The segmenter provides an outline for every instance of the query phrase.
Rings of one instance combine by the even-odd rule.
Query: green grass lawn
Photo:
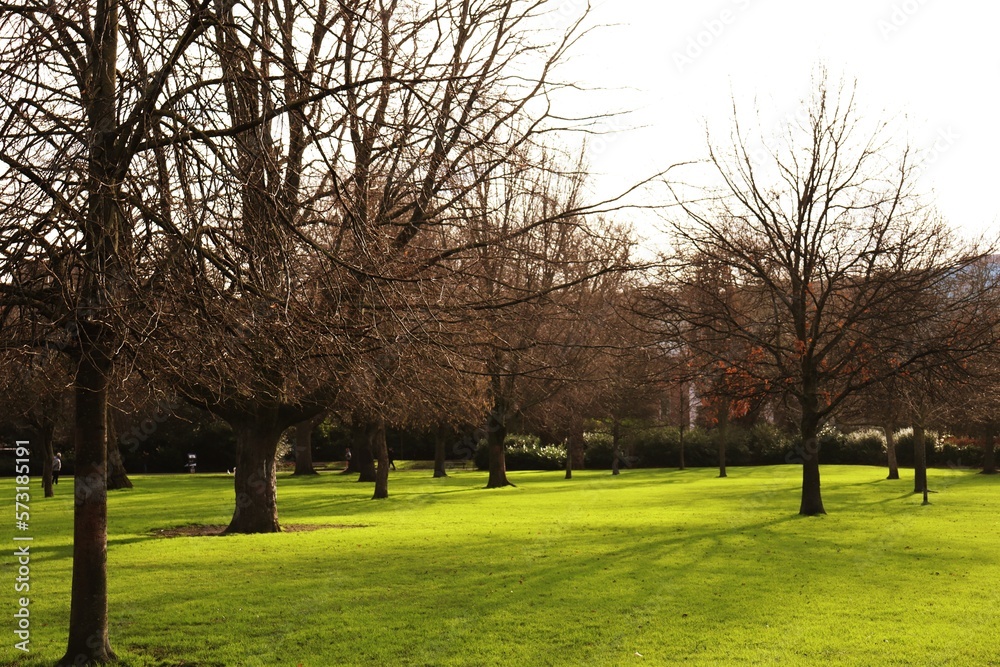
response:
[[[912,479],[886,482],[882,468],[826,466],[822,468],[826,517],[797,517],[799,467],[732,468],[728,479],[715,479],[715,470],[625,470],[621,476],[587,470],[564,482],[561,473],[510,473],[518,488],[484,491],[485,473],[467,471],[434,481],[427,470],[392,473],[389,500],[369,501],[372,487],[331,472],[312,479],[280,478],[279,501],[282,524],[329,524],[322,530],[253,536],[161,538],[152,531],[187,524],[226,524],[233,506],[232,478],[226,475],[134,476],[135,490],[111,494],[109,553],[111,643],[126,665],[375,665],[797,665],[1000,665],[1000,479],[952,470],[931,470],[932,506],[911,494]],[[69,609],[72,504],[66,479],[51,500],[33,488],[31,585],[32,651],[26,660],[13,649],[14,563],[9,554],[2,559],[0,614],[5,619],[0,664],[52,665],[64,652]],[[13,479],[0,483],[5,504],[13,506]],[[12,545],[13,514],[10,510],[1,538]]]

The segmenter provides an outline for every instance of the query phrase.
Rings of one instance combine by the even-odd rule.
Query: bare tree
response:
[[[219,5],[220,20],[213,28],[218,77],[198,87],[203,100],[223,99],[225,112],[207,115],[218,128],[197,133],[198,147],[164,161],[176,200],[148,207],[147,215],[156,215],[158,206],[182,222],[191,250],[172,255],[171,290],[160,309],[170,314],[163,350],[179,345],[191,350],[186,365],[171,368],[184,394],[232,423],[240,442],[235,483],[237,506],[229,532],[278,531],[273,453],[283,429],[326,408],[355,373],[383,372],[376,361],[422,320],[410,321],[409,286],[427,279],[450,254],[436,229],[456,222],[451,212],[478,184],[551,127],[541,102],[552,88],[548,73],[576,38],[578,24],[561,34],[537,30],[543,19],[532,2],[489,0],[410,6],[394,2],[341,2],[335,7],[275,6],[257,2],[237,10]],[[183,127],[166,122],[162,138],[149,142],[155,148],[174,147],[189,136]],[[469,157],[476,150],[489,157],[470,180]]]
[[[468,341],[463,348],[466,373],[485,379],[488,409],[484,427],[490,462],[488,488],[510,485],[506,475],[504,444],[511,418],[543,403],[570,384],[579,348],[588,347],[585,303],[592,305],[596,300],[585,284],[623,268],[627,263],[629,242],[597,216],[588,217],[589,208],[581,205],[583,177],[580,169],[561,172],[553,158],[512,162],[494,178],[480,179],[476,197],[462,211],[466,224],[454,232],[462,237],[466,251],[455,254],[450,266],[453,280],[462,281],[452,294],[457,325],[465,329]]]
[[[959,294],[950,299],[918,299],[918,294],[941,294],[956,270],[975,262],[975,253],[956,252],[944,227],[923,207],[913,191],[914,161],[908,149],[895,150],[883,123],[866,132],[850,89],[831,89],[823,73],[799,121],[759,160],[737,117],[729,149],[710,145],[708,163],[719,182],[718,188],[695,198],[674,187],[684,216],[671,225],[679,246],[678,263],[670,269],[672,286],[678,290],[702,290],[703,299],[674,302],[674,312],[701,332],[702,352],[715,356],[761,386],[793,395],[798,407],[803,475],[800,514],[824,514],[820,490],[818,431],[825,421],[851,394],[883,377],[899,373],[950,343],[946,332],[975,323],[960,314],[970,295]],[[709,258],[730,269],[739,297],[734,303],[700,287],[688,262],[693,257]],[[909,346],[912,330],[932,318],[943,326],[915,347]],[[715,342],[738,340],[750,353],[732,358],[719,355]]]
[[[26,356],[18,351],[8,350],[1,353],[0,398],[2,402],[0,424],[3,428],[30,435],[35,463],[41,464],[44,498],[53,497],[53,460],[56,453],[55,442],[58,432],[65,432],[72,421],[69,387],[70,383],[67,360],[57,352],[41,350]]]
[[[107,634],[106,520],[107,406],[109,385],[118,354],[131,331],[144,326],[128,319],[128,310],[142,281],[144,227],[129,200],[142,199],[146,190],[142,144],[183,59],[203,34],[212,17],[204,4],[152,4],[122,0],[52,4],[27,0],[4,5],[0,58],[0,95],[5,113],[0,123],[0,160],[3,164],[2,197],[5,212],[0,247],[5,248],[0,294],[5,302],[4,328],[18,323],[36,327],[37,338],[60,347],[72,357],[75,399],[75,482],[73,579],[68,649],[60,664],[105,663],[115,658]],[[39,270],[16,274],[31,265]]]

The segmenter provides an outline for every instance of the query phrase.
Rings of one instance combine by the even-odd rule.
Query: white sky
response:
[[[1000,177],[1000,132],[997,127],[1000,103],[1000,3],[965,0],[712,0],[708,1],[594,0],[590,24],[603,25],[576,47],[573,59],[558,72],[558,77],[603,90],[571,97],[570,110],[577,113],[630,109],[636,113],[612,123],[610,135],[592,141],[588,157],[602,196],[673,163],[705,157],[704,123],[722,139],[730,127],[732,94],[747,120],[760,109],[765,124],[791,113],[810,92],[810,77],[818,63],[826,64],[833,78],[857,79],[860,111],[870,120],[894,117],[913,145],[934,158],[922,174],[925,189],[951,224],[966,236],[995,236],[1000,228],[1000,205],[994,196]],[[585,0],[564,0],[558,11],[569,17],[586,6]]]

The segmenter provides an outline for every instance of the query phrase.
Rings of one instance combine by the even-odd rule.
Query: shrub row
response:
[[[732,427],[726,430],[686,429],[683,433],[685,464],[690,467],[717,467],[719,438],[725,437],[727,465],[737,466],[782,464],[800,462],[802,453],[800,438],[769,424],[759,424],[750,428]],[[622,467],[678,467],[682,433],[675,427],[633,427],[624,429],[621,439]],[[828,426],[819,435],[820,462],[826,464],[887,465],[885,439],[881,430],[867,430],[845,433]],[[561,446],[541,446],[537,437],[528,435],[511,435],[506,438],[506,461],[508,470],[557,470],[565,465],[566,449]],[[983,451],[972,441],[941,440],[936,432],[928,432],[926,441],[928,464],[933,467],[977,467],[982,465]],[[613,439],[610,433],[599,431],[585,433],[585,467],[592,469],[611,468]],[[897,461],[901,467],[913,467],[913,435],[909,428],[896,434]],[[475,463],[480,470],[488,468],[488,450],[482,442],[475,453]]]
[[[538,437],[530,435],[508,435],[505,439],[505,462],[507,470],[558,470],[565,467],[566,459],[566,450],[563,446],[541,445]],[[487,470],[489,466],[489,452],[486,443],[482,440],[473,457],[478,470]]]

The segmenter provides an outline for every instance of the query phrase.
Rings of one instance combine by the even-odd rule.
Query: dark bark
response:
[[[819,419],[813,410],[804,409],[800,429],[803,445],[803,473],[800,509],[799,514],[807,516],[826,514],[821,497],[818,436],[819,424]]]
[[[726,436],[725,432],[721,431],[717,433],[718,437],[718,442],[719,478],[727,478],[726,463]]]
[[[982,474],[997,474],[996,456],[995,449],[995,429],[991,427],[986,431],[984,439],[984,454]]]
[[[120,254],[126,241],[119,205],[122,158],[116,146],[118,135],[117,73],[119,8],[115,0],[100,1],[95,5],[90,70],[92,78],[87,107],[89,140],[87,183],[88,196],[86,216],[82,229],[85,247],[75,323],[79,348],[74,383],[75,402],[74,447],[75,453],[73,570],[68,648],[58,665],[105,664],[116,658],[108,637],[107,565],[107,449],[108,387],[113,368],[112,351],[115,347],[115,333],[110,327],[115,285],[121,277]]]
[[[584,447],[584,435],[583,420],[579,418],[573,418],[567,441],[566,473],[565,478],[572,479],[572,474],[574,467],[582,467],[582,456]],[[581,465],[577,466],[579,460]]]
[[[275,456],[283,428],[279,425],[276,415],[277,409],[261,407],[253,417],[230,422],[236,435],[237,445],[237,461],[235,475],[236,506],[231,522],[224,532],[228,534],[238,533],[243,534],[281,532],[278,519]]]
[[[352,432],[351,445],[347,448],[351,453],[351,458],[346,460],[346,465],[344,469],[340,474],[346,475],[349,474],[358,474],[360,470],[357,456],[354,450],[356,449],[356,440],[353,435],[353,430]]]
[[[81,336],[81,353],[75,380],[75,424],[74,435],[75,457],[73,571],[68,648],[59,665],[105,664],[117,658],[110,646],[108,633],[107,572],[107,435],[106,428],[108,385],[111,369],[111,357],[102,350],[101,331],[91,331]]]
[[[892,480],[896,480],[900,479],[899,475],[895,437],[895,428],[893,424],[888,424],[884,429],[886,440],[886,446],[888,462],[888,475],[887,479]]]
[[[923,493],[927,488],[926,438],[925,430],[923,425],[913,424],[913,431],[914,455],[914,493]]]
[[[678,470],[686,470],[685,459],[685,453],[684,438],[685,426],[681,425],[679,429],[679,461]]]
[[[620,425],[618,420],[616,417],[613,421],[612,435],[613,441],[612,475],[619,475],[620,473],[619,467],[620,455]]]
[[[800,515],[812,516],[826,514],[821,498],[819,461],[817,456],[813,456],[806,459],[803,463],[802,497],[800,507]],[[816,436],[812,436],[812,441],[816,442]]]
[[[116,490],[133,489],[133,484],[127,474],[118,444],[118,439],[109,435],[107,442],[108,476],[107,485],[108,490]]]
[[[371,446],[377,460],[377,467],[374,493],[372,499],[383,499],[389,497],[388,488],[389,458],[385,430],[385,423],[383,419],[379,419],[376,423],[375,427],[372,433]]]
[[[719,478],[727,478],[726,463],[726,448],[728,436],[728,427],[729,417],[728,412],[729,408],[728,401],[725,401],[723,406],[720,408],[719,425],[717,432],[717,441],[719,468]]]
[[[439,425],[435,431],[435,456],[433,478],[447,477],[447,473],[445,469],[446,455],[446,444],[447,430],[443,425]]]
[[[678,410],[679,414],[678,418],[679,430],[679,459],[678,470],[686,470],[685,457],[684,434],[688,425],[690,410],[687,398],[686,385],[680,382],[678,392]]]
[[[320,413],[314,417],[294,425],[294,434],[295,442],[294,446],[295,464],[294,476],[319,475],[313,465],[311,437],[314,430],[325,418],[325,413]]]
[[[43,419],[38,432],[38,436],[40,440],[43,460],[43,483],[44,497],[54,497],[53,480],[53,460],[55,455],[53,442],[54,428],[54,420]]]
[[[372,438],[377,425],[372,422],[364,422],[353,426],[353,445],[352,450],[353,454],[352,463],[359,475],[357,482],[376,482],[377,475],[372,447]]]
[[[507,431],[506,426],[494,413],[490,416],[487,427],[488,435],[487,440],[489,452],[489,476],[486,488],[497,488],[507,486],[513,486],[507,478],[505,464],[505,439]]]

